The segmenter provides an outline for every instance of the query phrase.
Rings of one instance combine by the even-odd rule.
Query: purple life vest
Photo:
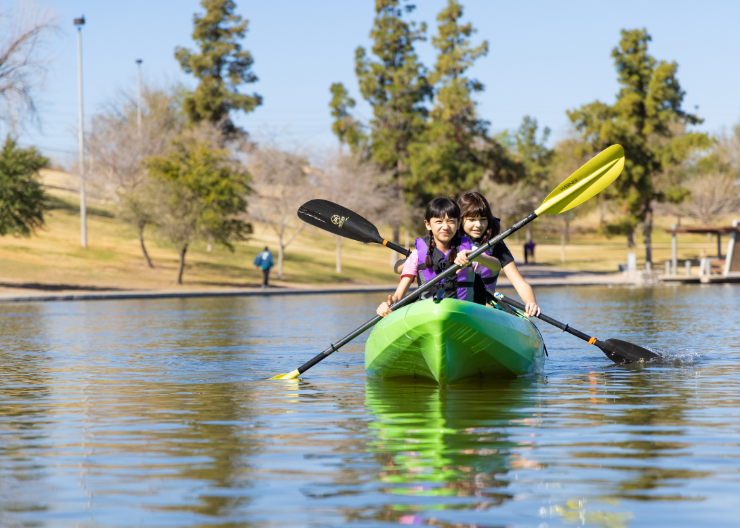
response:
[[[478,274],[482,280],[486,290],[492,295],[495,293],[496,283],[500,272],[498,271],[494,272],[488,268],[484,266],[479,267],[480,270]],[[484,254],[491,256],[493,249],[492,249],[485,252]],[[472,246],[477,248],[479,246]]]
[[[440,288],[444,290],[445,297],[474,302],[475,273],[470,265],[457,274],[445,279],[421,295],[422,299],[432,298]],[[427,267],[425,263],[429,248],[429,237],[417,238],[415,244],[418,256],[418,276],[419,284],[422,285],[432,280],[439,274],[455,264],[446,260],[450,252],[444,254],[436,247],[432,256],[432,267]],[[463,236],[460,243],[457,247],[458,251],[472,249],[469,238]]]

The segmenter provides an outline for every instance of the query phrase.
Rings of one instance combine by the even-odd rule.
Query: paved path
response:
[[[326,294],[391,292],[395,290],[396,284],[370,286],[356,286],[323,288],[317,287],[294,288],[276,287],[265,289],[251,287],[222,289],[132,291],[93,289],[89,290],[79,287],[72,291],[58,290],[57,286],[49,285],[47,290],[40,283],[38,288],[29,289],[28,285],[15,289],[5,285],[5,292],[0,295],[0,303],[91,300],[114,300],[160,298],[227,297],[277,295],[309,295]],[[534,265],[517,265],[527,281],[535,287],[587,286],[600,285],[624,285],[625,281],[621,274],[577,271]],[[511,283],[503,276],[497,286],[501,288],[511,288]]]
[[[520,264],[517,263],[517,267],[520,271],[525,279],[534,287],[582,286],[601,285],[622,285],[626,284],[624,276],[620,273],[598,272],[590,272],[564,269],[547,266]],[[505,277],[504,273],[498,283],[498,285],[503,287],[510,286],[510,282]]]
[[[114,300],[164,298],[226,297],[249,296],[286,295],[335,294],[395,291],[395,285],[382,285],[380,286],[358,286],[342,288],[289,288],[273,287],[265,289],[259,288],[241,288],[221,289],[130,291],[64,291],[52,293],[32,292],[21,294],[0,294],[0,303],[19,302],[64,301],[95,300]]]

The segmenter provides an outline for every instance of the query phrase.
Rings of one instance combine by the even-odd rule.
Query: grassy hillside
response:
[[[48,188],[53,208],[47,215],[46,227],[31,238],[4,237],[0,242],[0,288],[9,291],[19,287],[46,289],[173,289],[177,268],[177,254],[167,241],[157,236],[154,230],[147,233],[147,248],[156,268],[150,269],[143,258],[135,230],[117,220],[112,205],[93,201],[88,204],[88,249],[80,248],[79,198],[75,192],[56,186]],[[285,255],[284,280],[273,283],[286,286],[315,285],[390,284],[398,279],[390,270],[388,249],[346,241],[343,246],[342,274],[335,273],[336,239],[312,229],[304,231],[289,247]],[[261,281],[261,272],[252,265],[255,255],[267,244],[277,258],[276,237],[264,226],[256,224],[254,234],[248,242],[238,244],[233,253],[217,245],[209,253],[204,242],[195,243],[188,251],[183,288],[257,286]]]
[[[151,231],[147,233],[147,243],[155,268],[148,268],[142,256],[135,231],[116,220],[113,205],[94,201],[88,205],[88,249],[80,248],[79,202],[74,180],[63,173],[48,171],[43,175],[54,209],[48,213],[46,228],[31,238],[4,237],[0,242],[0,291],[19,292],[18,288],[52,290],[97,289],[173,289],[177,268],[177,256],[170,244]],[[342,273],[335,273],[336,239],[311,227],[305,230],[286,251],[283,281],[273,280],[275,285],[290,286],[308,285],[329,286],[396,283],[397,279],[389,267],[389,252],[386,248],[349,241],[343,243]],[[237,245],[233,253],[217,245],[209,253],[204,242],[194,244],[188,252],[183,289],[258,286],[262,275],[252,264],[254,257],[267,244],[277,257],[276,238],[269,229],[256,223],[252,240]],[[561,264],[561,251],[556,219],[541,219],[535,225],[536,263],[593,271],[616,271],[618,263],[627,262],[627,250],[624,238],[606,239],[597,233],[595,215],[577,220],[565,252],[566,262]],[[703,235],[679,235],[679,259],[694,258],[703,252],[710,256],[716,255],[716,241]],[[661,260],[670,259],[670,235],[663,231],[674,219],[658,219],[654,239],[654,261],[659,268]],[[522,259],[523,232],[518,241],[513,237],[507,242],[515,257]],[[644,261],[644,247],[635,248],[640,267]],[[723,252],[728,240],[723,239]]]

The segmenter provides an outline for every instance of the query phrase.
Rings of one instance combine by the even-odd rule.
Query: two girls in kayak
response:
[[[380,305],[376,311],[378,315],[385,316],[391,313],[389,306],[405,296],[414,281],[423,284],[454,264],[462,266],[455,281],[443,281],[421,296],[425,298],[442,294],[446,297],[487,304],[486,290],[493,294],[499,271],[503,268],[508,278],[526,304],[526,315],[535,316],[540,314],[532,288],[522,277],[515,265],[513,257],[503,242],[498,243],[493,249],[478,257],[472,262],[468,260],[467,255],[499,233],[500,228],[498,220],[492,215],[489,204],[479,192],[469,192],[460,197],[457,203],[448,198],[438,198],[430,202],[425,213],[424,221],[429,234],[422,239],[416,239],[416,250],[404,261],[397,262],[396,269],[403,265],[400,282],[396,292]]]

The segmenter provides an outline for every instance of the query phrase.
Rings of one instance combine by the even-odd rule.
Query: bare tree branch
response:
[[[17,2],[11,10],[0,12],[0,121],[5,121],[13,132],[17,132],[18,127],[27,118],[35,118],[37,114],[36,93],[43,88],[50,60],[44,49],[51,35],[57,28],[57,17],[50,9],[40,7],[33,2]]]
[[[384,185],[389,176],[382,173],[372,162],[363,160],[359,155],[332,152],[321,161],[321,169],[314,169],[317,196],[337,203],[354,211],[371,221],[394,225],[398,225],[403,217],[404,210],[397,206],[397,191],[388,185]],[[336,237],[336,272],[341,273],[341,237]]]
[[[315,190],[315,181],[308,167],[307,157],[298,149],[281,149],[275,142],[267,142],[249,152],[248,165],[253,182],[254,195],[250,199],[250,218],[272,227],[278,238],[278,278],[283,279],[283,263],[285,250],[304,228],[304,224],[297,219],[296,212],[299,206],[313,197]],[[286,231],[294,230],[290,236],[286,237]]]
[[[713,226],[725,216],[740,211],[740,188],[736,179],[723,175],[707,174],[698,176],[691,180],[687,186],[691,192],[691,198],[682,205],[686,215],[697,220],[706,226]]]

